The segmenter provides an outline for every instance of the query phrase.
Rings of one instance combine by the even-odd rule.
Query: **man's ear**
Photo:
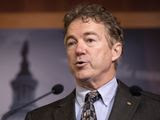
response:
[[[122,53],[122,44],[119,42],[115,43],[112,47],[112,61],[115,61],[119,59]]]

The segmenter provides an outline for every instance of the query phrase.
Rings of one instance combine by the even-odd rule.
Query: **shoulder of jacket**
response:
[[[65,96],[65,97],[53,102],[43,106],[37,108],[31,111],[30,113],[40,112],[44,112],[49,111],[52,109],[53,111],[53,108],[59,107],[58,106],[66,101],[70,100],[68,99],[73,99],[74,98],[75,90],[73,90],[69,95]]]
[[[160,102],[160,95],[156,94],[146,91],[142,90],[139,86],[133,86],[129,88],[130,92],[133,96],[140,96],[145,98],[146,99],[154,100],[158,102]]]
[[[127,85],[120,81],[118,81],[119,84],[121,88],[122,88],[127,91],[129,90],[130,94],[133,96],[138,97],[142,97],[147,100],[150,100],[160,102],[160,95],[156,94],[146,91],[145,91],[140,87],[136,85],[130,86],[132,87],[128,87]]]
[[[142,93],[142,95],[149,99],[154,100],[158,102],[160,102],[160,95],[149,92],[145,91],[140,92]]]

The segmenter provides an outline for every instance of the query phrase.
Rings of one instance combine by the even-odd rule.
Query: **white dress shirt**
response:
[[[95,110],[96,112],[97,120],[108,120],[113,104],[117,88],[118,84],[117,85],[117,81],[115,77],[113,79],[106,84],[99,88],[98,91],[100,94],[102,98],[102,99],[99,100],[94,103]],[[75,105],[76,119],[79,120],[80,120],[83,107],[85,98],[85,95],[89,92],[91,91],[89,90],[88,90],[77,85],[76,88],[76,96]]]

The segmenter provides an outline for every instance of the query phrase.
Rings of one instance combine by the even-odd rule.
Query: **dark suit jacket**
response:
[[[119,80],[118,85],[118,87],[115,99],[112,110],[110,115],[109,120],[160,120],[160,100],[159,96],[154,95],[146,92],[144,92],[139,89],[135,88],[131,89],[121,82]],[[75,115],[75,89],[71,94],[64,98],[55,102],[32,111],[28,113],[25,120],[76,120]]]

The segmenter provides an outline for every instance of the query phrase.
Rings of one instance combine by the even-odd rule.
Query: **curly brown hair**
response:
[[[111,47],[114,43],[119,42],[123,45],[124,43],[124,39],[123,30],[120,25],[120,24],[114,16],[106,9],[102,6],[97,4],[81,4],[74,8],[70,11],[64,16],[64,25],[65,35],[67,31],[70,24],[76,19],[82,19],[83,22],[87,22],[89,18],[90,18],[95,21],[100,23],[100,22],[104,24],[107,30],[108,32],[109,30],[110,37],[114,39],[109,40],[110,46]]]

